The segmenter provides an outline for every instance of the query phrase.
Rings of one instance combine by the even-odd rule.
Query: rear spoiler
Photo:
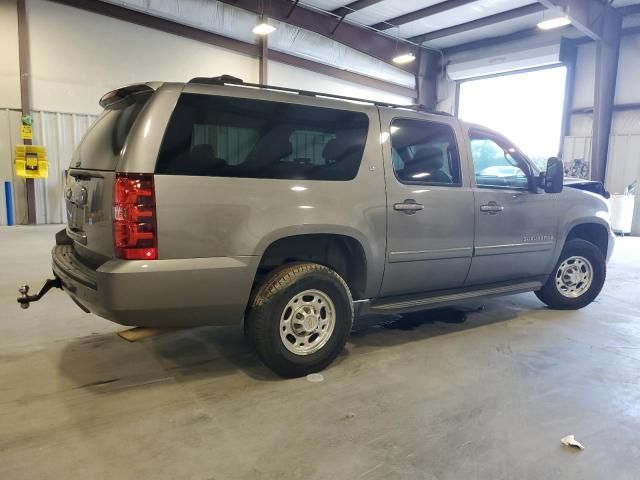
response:
[[[155,90],[147,84],[136,84],[113,90],[103,95],[99,102],[99,105],[106,110],[120,110],[141,100],[151,95]]]

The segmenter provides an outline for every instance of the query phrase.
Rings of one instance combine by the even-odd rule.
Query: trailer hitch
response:
[[[20,287],[18,291],[21,295],[17,300],[23,310],[29,308],[31,302],[39,301],[51,288],[57,288],[62,289],[62,283],[58,277],[57,277],[53,279],[47,279],[44,285],[36,295],[28,295],[30,288],[27,284]]]

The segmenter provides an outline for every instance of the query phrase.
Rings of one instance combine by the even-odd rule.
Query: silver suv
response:
[[[563,164],[552,157],[544,174],[513,144],[496,132],[434,112],[317,93],[245,83],[232,77],[198,78],[186,83],[152,83],[125,87],[106,94],[99,103],[106,109],[81,142],[71,161],[65,192],[69,226],[58,234],[52,255],[54,276],[36,296],[23,287],[19,301],[25,308],[53,287],[62,288],[84,310],[127,326],[172,327],[242,324],[264,363],[282,376],[297,376],[324,369],[345,346],[355,314],[391,314],[438,307],[481,297],[532,291],[551,308],[576,309],[590,304],[600,292],[613,243],[606,200],[596,194],[563,187]]]

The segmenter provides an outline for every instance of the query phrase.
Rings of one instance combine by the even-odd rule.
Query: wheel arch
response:
[[[609,231],[607,225],[600,222],[591,220],[592,221],[578,222],[569,229],[563,243],[563,247],[569,241],[575,239],[582,239],[588,241],[596,246],[601,252],[605,258],[607,257],[609,238]]]
[[[254,281],[254,287],[259,284],[264,276],[274,269],[284,264],[299,261],[319,263],[336,271],[345,281],[349,287],[354,300],[365,298],[371,289],[371,280],[368,275],[370,271],[371,253],[366,251],[366,244],[354,236],[345,232],[339,233],[312,232],[292,233],[282,236],[276,236],[262,246],[260,255],[260,260]]]

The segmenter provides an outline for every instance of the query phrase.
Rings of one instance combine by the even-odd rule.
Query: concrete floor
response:
[[[49,250],[57,227],[0,228],[0,479],[84,479],[385,479],[639,479],[640,471],[640,238],[620,238],[604,291],[596,303],[580,312],[556,312],[545,309],[532,294],[489,300],[481,311],[478,304],[384,320],[381,325],[361,320],[346,349],[319,384],[306,379],[280,380],[263,367],[243,340],[241,330],[206,328],[164,335],[130,345],[114,334],[121,327],[80,311],[60,290],[23,312],[14,301],[19,283],[37,286],[49,275]],[[559,438],[571,433],[587,447],[580,452],[562,446]]]

